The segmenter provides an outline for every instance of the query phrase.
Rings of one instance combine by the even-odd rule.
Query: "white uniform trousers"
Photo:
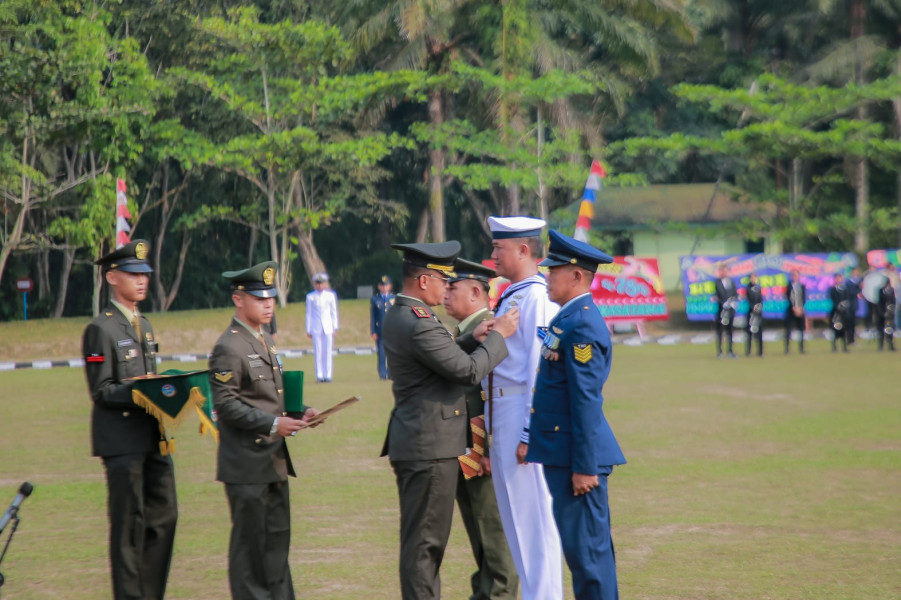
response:
[[[317,381],[326,380],[331,380],[333,372],[333,342],[334,334],[328,334],[321,330],[311,332],[315,364],[315,368]]]
[[[497,397],[491,409],[486,406],[486,412],[494,421],[493,427],[488,424],[493,437],[490,453],[493,482],[503,527],[520,580],[523,600],[563,600],[562,552],[560,539],[552,511],[552,499],[540,464],[535,463],[524,465],[517,464],[516,454],[529,399],[528,395]]]

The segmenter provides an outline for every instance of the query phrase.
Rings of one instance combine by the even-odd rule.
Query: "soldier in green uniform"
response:
[[[401,523],[400,574],[402,597],[406,600],[440,599],[439,569],[450,532],[459,467],[457,457],[465,452],[467,424],[465,396],[467,388],[476,384],[507,355],[505,339],[515,331],[518,313],[480,325],[473,335],[483,341],[469,354],[460,348],[430,308],[441,303],[454,261],[461,249],[458,241],[433,244],[395,244],[391,246],[404,252],[402,291],[385,318],[383,336],[395,401],[382,454],[389,456],[398,487]]]
[[[504,532],[490,475],[490,462],[485,460],[478,475],[467,479],[461,468],[458,478],[456,499],[470,542],[477,568],[471,577],[472,594],[469,600],[516,599],[519,580]],[[483,265],[458,258],[454,264],[455,276],[450,279],[444,298],[444,306],[447,313],[459,322],[453,335],[458,339],[472,333],[480,323],[493,317],[488,305],[490,280],[497,276],[496,271]],[[480,385],[473,385],[466,392],[467,419],[483,416],[485,407]],[[473,448],[471,426],[467,438],[467,447]],[[483,454],[488,457],[488,446],[484,443]]]
[[[157,345],[150,322],[138,312],[138,303],[146,298],[151,268],[146,259],[150,246],[145,240],[135,240],[97,260],[95,264],[102,266],[111,292],[111,303],[85,328],[82,344],[86,379],[93,404],[91,422],[92,452],[103,460],[108,485],[109,549],[114,599],[160,599],[164,596],[170,565],[177,519],[177,504],[173,465],[164,436],[157,420],[133,403],[131,378],[155,373]]]
[[[301,421],[284,415],[285,405],[281,363],[274,344],[262,326],[270,321],[274,308],[276,263],[269,261],[241,271],[231,271],[221,274],[232,284],[235,313],[232,322],[216,343],[210,359],[210,382],[220,435],[216,478],[224,483],[231,513],[232,527],[229,550],[229,579],[232,596],[236,599],[282,600],[295,598],[288,560],[290,540],[290,503],[287,477],[295,475],[285,439],[302,428],[304,421],[319,413],[314,408],[306,408]]]

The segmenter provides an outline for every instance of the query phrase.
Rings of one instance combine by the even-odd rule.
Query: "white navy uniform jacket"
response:
[[[324,290],[318,291],[314,290],[307,294],[306,299],[306,333],[311,335],[317,333],[331,334],[338,329],[339,324],[337,306],[337,296],[333,290]]]
[[[519,389],[514,395],[524,395],[528,399],[523,411],[522,422],[524,434],[523,441],[528,442],[525,434],[529,426],[532,391],[534,385],[540,358],[541,341],[538,337],[538,327],[546,327],[559,310],[559,306],[548,299],[546,279],[540,274],[536,274],[518,282],[511,284],[502,294],[495,312],[499,317],[515,306],[520,311],[517,331],[507,340],[508,356],[493,371],[493,388]],[[489,387],[488,378],[482,380],[482,388],[487,391]]]

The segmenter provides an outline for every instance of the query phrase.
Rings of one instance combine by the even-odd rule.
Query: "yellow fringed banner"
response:
[[[168,370],[161,374],[144,377],[133,380],[132,395],[133,402],[159,421],[161,427],[177,427],[183,421],[191,405],[201,414],[209,401],[210,393],[208,371],[195,371],[187,372],[175,370]],[[174,440],[170,440],[168,450],[173,452]]]

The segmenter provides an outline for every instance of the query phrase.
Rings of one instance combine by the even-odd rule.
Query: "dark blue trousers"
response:
[[[608,476],[612,469],[608,467],[599,476],[599,486],[588,493],[577,497],[573,495],[572,473],[569,467],[554,467],[544,466],[544,474],[553,498],[553,513],[560,534],[564,556],[572,574],[574,592],[576,600],[618,600],[618,592],[614,548],[612,540],[607,488]]]
[[[384,348],[383,340],[380,334],[376,342],[377,349],[378,371],[380,379],[387,379],[389,375],[387,364],[387,357]]]

